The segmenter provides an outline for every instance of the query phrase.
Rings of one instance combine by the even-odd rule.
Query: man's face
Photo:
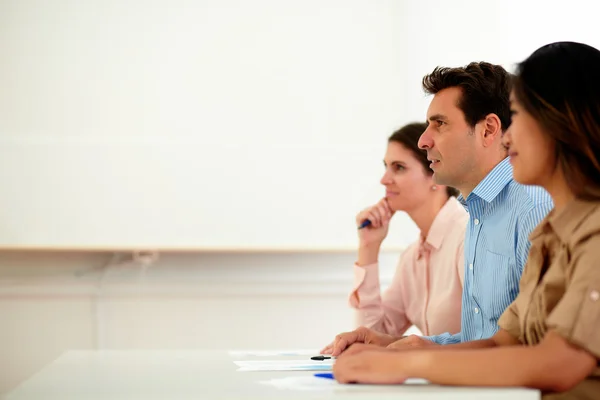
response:
[[[468,182],[477,165],[477,142],[474,132],[474,128],[467,123],[464,113],[458,106],[463,90],[457,87],[452,87],[440,91],[433,97],[427,112],[428,127],[419,140],[419,147],[427,151],[428,158],[431,162],[430,167],[433,171],[436,183],[460,188],[464,182]]]

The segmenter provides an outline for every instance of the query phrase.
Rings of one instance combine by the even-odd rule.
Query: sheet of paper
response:
[[[291,376],[287,377],[267,380],[258,382],[265,385],[275,386],[279,389],[309,391],[331,391],[342,386],[335,380],[319,378],[312,376]]]
[[[288,356],[312,356],[319,355],[319,350],[315,349],[292,349],[290,350],[233,350],[229,351],[230,356],[235,357],[265,357]]]
[[[280,389],[307,391],[354,391],[365,390],[365,385],[345,384],[340,384],[336,381],[331,379],[318,378],[313,376],[292,376],[288,377],[272,379],[259,382],[261,384],[274,386]],[[414,378],[410,378],[403,384],[408,385],[416,385],[429,384],[428,380]],[[369,390],[373,391],[374,388],[382,389],[386,387],[386,385],[367,385]]]
[[[253,360],[249,361],[233,361],[239,367],[238,371],[332,371],[333,360],[316,361],[310,360]]]

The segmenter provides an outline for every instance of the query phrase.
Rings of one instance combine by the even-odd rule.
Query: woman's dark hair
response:
[[[586,200],[600,200],[600,80],[597,75],[600,68],[600,51],[588,45],[572,42],[558,42],[543,46],[518,65],[516,76],[514,77],[513,88],[516,99],[535,120],[555,144],[555,165],[561,168],[568,185],[576,197]]]
[[[425,150],[421,150],[418,146],[418,142],[421,135],[427,128],[427,123],[415,123],[417,122],[405,125],[396,131],[388,138],[388,142],[395,142],[400,144],[413,153],[415,157],[422,165],[426,173],[432,176],[433,172],[429,167],[430,162],[427,158],[427,154]],[[457,197],[460,192],[456,189],[451,187],[447,187],[447,195],[450,197]]]

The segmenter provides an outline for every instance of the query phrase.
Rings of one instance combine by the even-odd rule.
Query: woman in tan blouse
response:
[[[514,170],[514,177],[519,183],[544,187],[552,196],[555,208],[531,234],[531,249],[520,284],[520,294],[499,319],[500,331],[490,339],[412,351],[395,351],[367,345],[355,345],[340,356],[334,366],[335,378],[341,382],[382,383],[401,383],[408,377],[420,377],[439,384],[476,386],[523,386],[541,389],[546,399],[600,399],[600,87],[600,51],[583,43],[561,42],[542,47],[519,65],[511,96],[512,124],[504,139]]]

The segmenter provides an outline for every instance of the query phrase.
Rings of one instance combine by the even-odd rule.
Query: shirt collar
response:
[[[554,232],[562,243],[566,243],[579,226],[585,221],[588,216],[598,208],[598,202],[592,202],[576,199],[568,203],[563,210],[557,213],[555,209],[551,210],[544,220],[531,232],[529,239],[532,240],[544,234]]]
[[[489,203],[493,201],[504,188],[509,183],[513,180],[513,170],[508,157],[497,164],[475,188],[467,198],[467,200],[475,196],[480,198]],[[461,194],[458,199],[466,207],[466,202],[463,196]]]
[[[464,208],[455,197],[450,197],[435,217],[426,238],[421,237],[421,246],[425,242],[438,251],[444,239],[447,235],[449,226],[454,223],[457,218],[464,213]]]

